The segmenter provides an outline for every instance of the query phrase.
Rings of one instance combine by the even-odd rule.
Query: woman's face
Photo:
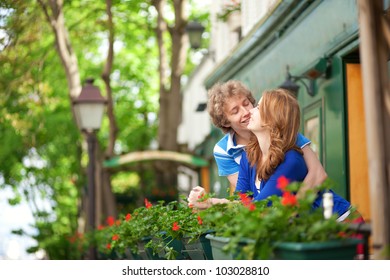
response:
[[[261,118],[259,108],[261,104],[262,100],[261,98],[257,106],[250,110],[250,116],[251,114],[247,128],[253,132],[257,132],[265,130],[263,126],[264,124]]]

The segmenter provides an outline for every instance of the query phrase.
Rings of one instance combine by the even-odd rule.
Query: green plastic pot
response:
[[[185,247],[183,251],[188,254],[190,259],[195,260],[213,260],[212,249],[210,244],[210,240],[206,238],[206,235],[214,231],[208,231],[200,235],[198,239],[191,242],[189,242],[190,237],[184,237],[183,240],[184,247]]]
[[[255,241],[251,239],[245,239],[238,243],[239,247],[238,251],[233,253],[224,251],[224,246],[225,246],[229,243],[230,239],[230,238],[225,237],[221,237],[210,234],[206,234],[206,238],[210,240],[210,242],[212,250],[213,259],[216,260],[232,260],[237,259],[238,256],[240,252],[240,246],[241,248],[251,243],[255,243]]]
[[[305,243],[299,242],[279,242],[275,243],[275,248],[274,252],[275,256],[275,259],[290,260],[351,260],[355,258],[357,245],[362,242],[362,240],[349,238],[351,239],[344,239],[327,241],[319,242],[309,242]]]

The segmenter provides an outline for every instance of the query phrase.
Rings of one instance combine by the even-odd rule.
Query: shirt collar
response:
[[[235,132],[229,132],[228,136],[227,147],[227,151],[231,150],[232,149],[240,149],[245,146],[243,145],[236,145],[235,137],[233,136],[235,136]]]

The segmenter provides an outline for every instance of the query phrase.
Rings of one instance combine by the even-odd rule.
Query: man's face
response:
[[[226,126],[231,128],[238,133],[243,130],[247,130],[247,126],[250,118],[250,111],[253,107],[253,106],[249,99],[245,96],[234,96],[226,100],[224,107],[224,112],[227,119],[229,123]]]

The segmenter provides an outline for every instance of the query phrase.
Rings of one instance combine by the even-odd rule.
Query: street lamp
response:
[[[89,162],[88,165],[88,218],[87,229],[91,231],[95,229],[95,219],[96,215],[95,198],[95,156],[96,136],[95,132],[99,130],[107,101],[101,94],[99,88],[93,85],[93,79],[87,79],[86,84],[82,89],[80,94],[77,98],[73,100],[73,106],[78,126],[81,131],[86,133],[87,137]],[[89,259],[96,259],[96,251],[93,245],[91,246],[89,254]]]
[[[186,31],[188,34],[191,47],[191,48],[196,49],[200,48],[202,39],[202,34],[205,29],[199,22],[193,21],[194,22],[189,22],[186,27]]]

